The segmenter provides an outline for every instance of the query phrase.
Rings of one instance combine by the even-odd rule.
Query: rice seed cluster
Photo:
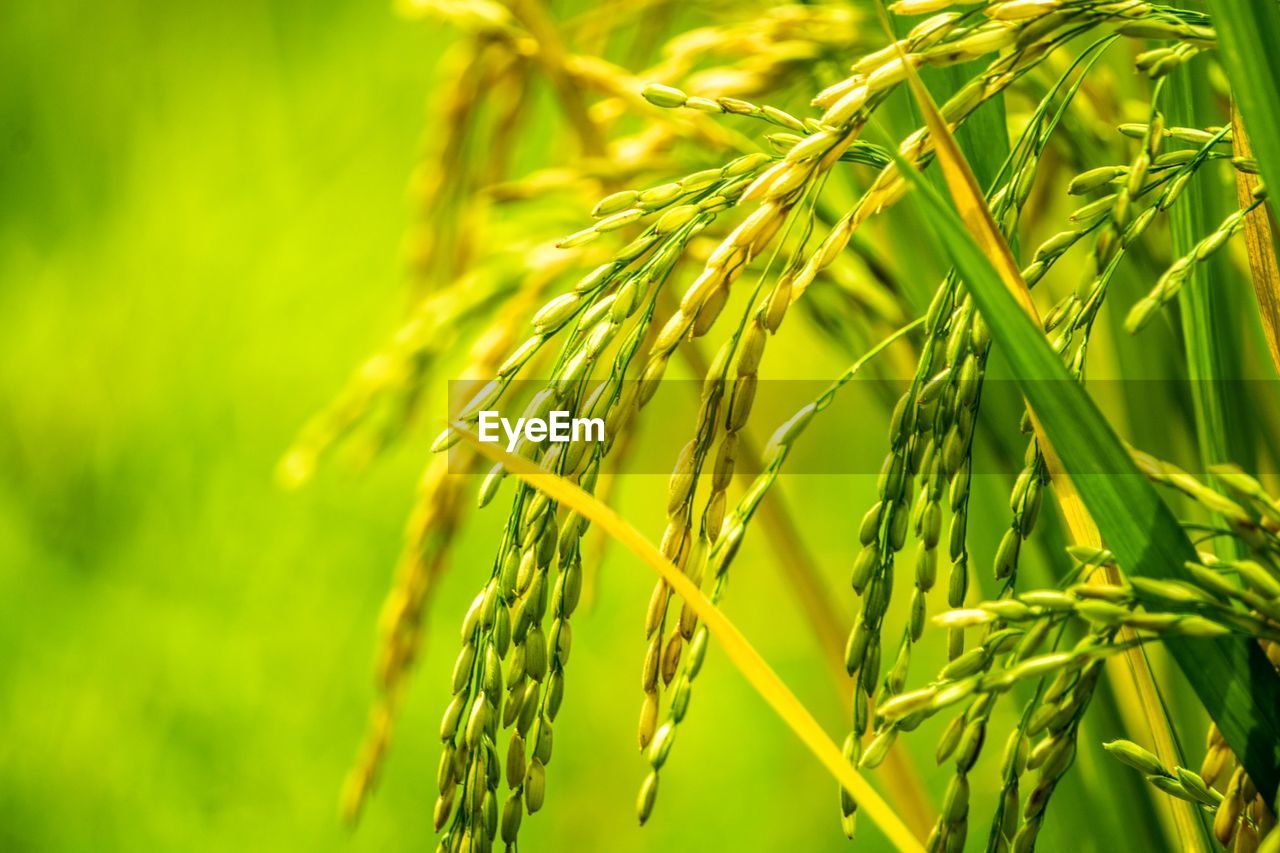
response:
[[[488,324],[468,375],[485,375],[432,448],[443,452],[499,402],[537,418],[554,409],[605,420],[606,441],[553,444],[522,438],[514,452],[592,492],[684,344],[731,326],[704,376],[697,419],[669,477],[660,551],[720,604],[747,531],[801,434],[868,361],[912,334],[920,347],[912,378],[892,410],[876,500],[861,519],[850,584],[858,605],[844,659],[855,686],[845,759],[865,770],[882,764],[900,736],[939,712],[954,714],[937,745],[936,760],[953,768],[927,847],[961,851],[970,837],[970,777],[989,737],[993,708],[1019,684],[1031,685],[1000,762],[1001,795],[988,827],[988,850],[1034,850],[1052,795],[1074,760],[1081,725],[1108,657],[1168,637],[1243,637],[1260,644],[1280,668],[1280,503],[1238,467],[1217,467],[1207,482],[1135,450],[1142,472],[1221,521],[1249,556],[1225,561],[1204,553],[1175,581],[1122,576],[1109,551],[1080,547],[1058,589],[1019,590],[1021,551],[1035,530],[1052,476],[1044,450],[1032,435],[1009,498],[1008,523],[993,560],[997,597],[970,605],[969,516],[974,447],[992,344],[990,330],[956,273],[939,282],[923,317],[899,327],[773,434],[759,475],[735,503],[731,496],[764,356],[795,301],[841,276],[862,225],[903,198],[907,185],[887,148],[859,138],[912,70],[981,63],[940,109],[954,127],[1020,81],[1040,96],[986,197],[1001,232],[1015,238],[1060,125],[1098,130],[1103,121],[1081,92],[1090,69],[1116,40],[1157,41],[1137,53],[1134,66],[1152,82],[1146,122],[1125,123],[1103,143],[1130,147],[1117,164],[1080,166],[1066,192],[1084,199],[1059,231],[1030,252],[1022,277],[1034,288],[1072,251],[1088,260],[1088,273],[1042,317],[1044,333],[1076,379],[1083,379],[1092,330],[1121,261],[1212,163],[1256,175],[1257,163],[1231,154],[1231,128],[1167,127],[1160,105],[1163,81],[1217,42],[1205,15],[1134,0],[897,0],[894,13],[927,16],[892,45],[869,51],[867,19],[842,6],[785,6],[746,22],[701,28],[670,40],[659,63],[637,75],[599,57],[576,54],[540,6],[479,2],[416,4],[469,34],[442,102],[447,121],[415,182],[423,216],[410,250],[424,293],[419,307],[390,347],[367,363],[334,405],[315,419],[280,466],[283,479],[302,482],[330,446],[363,435],[371,455],[403,431],[433,366],[469,327]],[[585,520],[524,484],[515,484],[494,564],[463,620],[443,719],[434,816],[442,852],[516,848],[522,820],[543,807],[583,585]],[[397,581],[384,609],[379,698],[346,798],[353,815],[374,783],[404,679],[420,645],[425,609],[465,507],[439,456],[424,473]],[[648,821],[710,641],[706,627],[659,582],[645,612],[638,741],[649,766],[636,802],[640,823]],[[1213,727],[1200,771],[1171,767],[1127,740],[1106,747],[1161,791],[1213,812],[1214,837],[1237,850],[1253,850],[1273,831],[1274,815]],[[546,76],[560,112],[585,152],[584,163],[510,178],[509,151],[524,114],[524,77]],[[509,240],[487,209],[585,186],[604,188],[587,225],[549,245]],[[1223,249],[1267,195],[1259,185],[1250,200],[1168,267],[1125,322],[1136,333],[1175,297],[1195,266]],[[945,633],[949,663],[924,686],[909,687],[912,652],[930,624],[927,601],[945,559],[948,610],[932,619]],[[814,96],[808,117],[767,103],[794,83],[842,63],[849,72]],[[906,624],[896,643],[883,641],[899,556],[913,542]],[[874,170],[863,192],[845,209],[830,209],[822,189],[842,165]],[[721,166],[672,168],[664,158],[685,139],[726,153]],[[933,140],[921,128],[897,141],[897,156],[921,169],[933,159]],[[1049,58],[1083,36],[1095,40],[1046,88]],[[494,465],[480,485],[479,506],[496,501],[507,473]],[[858,804],[841,790],[841,825],[853,838]],[[740,314],[723,322],[733,291],[755,278]],[[493,137],[489,160],[476,162],[473,134]],[[762,131],[758,142],[732,128],[735,118]],[[887,287],[867,300],[891,306],[898,297]],[[610,23],[588,15],[580,25],[607,33]],[[646,128],[633,134],[620,119],[645,116]],[[494,304],[517,306],[490,322]],[[592,270],[566,285],[572,269]]]
[[[1275,816],[1241,769],[1237,767],[1228,776],[1223,792],[1213,786],[1222,780],[1230,752],[1225,746],[1216,727],[1211,727],[1203,766],[1199,773],[1183,767],[1165,768],[1155,755],[1137,744],[1126,740],[1113,741],[1103,745],[1113,757],[1144,774],[1148,782],[1164,794],[1192,803],[1212,815],[1212,829],[1215,839],[1227,849],[1258,850],[1259,842],[1275,828]]]

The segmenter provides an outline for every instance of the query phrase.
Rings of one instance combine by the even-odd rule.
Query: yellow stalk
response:
[[[1277,263],[1267,206],[1260,206],[1246,216],[1245,223],[1245,237],[1252,282],[1270,355],[1276,367],[1280,371],[1280,267]],[[1238,112],[1232,107],[1232,130],[1233,152],[1237,157],[1252,158],[1253,154]],[[1237,197],[1243,209],[1253,202],[1253,192],[1260,182],[1259,177],[1236,170]]]
[[[850,678],[844,666],[844,645],[848,632],[831,603],[826,585],[780,494],[770,494],[760,506],[762,530],[775,555],[775,561],[792,587],[811,624],[847,711],[851,710]],[[926,838],[934,823],[933,810],[915,767],[900,744],[895,743],[878,770],[891,801],[918,838]],[[758,449],[745,434],[741,446],[747,463],[741,476],[750,483],[760,468]]]
[[[534,57],[550,80],[563,109],[582,145],[584,154],[590,157],[603,157],[606,151],[606,146],[581,94],[567,69],[567,54],[556,24],[540,0],[512,0],[507,5],[513,15],[528,31],[539,44]]]
[[[759,512],[765,539],[774,555],[774,562],[796,597],[822,650],[835,687],[847,714],[852,708],[851,679],[844,665],[844,648],[849,628],[833,604],[831,595],[817,564],[798,529],[782,494],[774,490],[760,503]],[[895,743],[881,765],[879,774],[882,778],[890,800],[918,838],[926,838],[934,823],[933,809],[916,770],[900,744]],[[745,429],[739,438],[742,461],[737,477],[749,486],[762,469],[760,448]],[[695,345],[679,349],[695,375],[705,376],[711,368]]]
[[[672,563],[631,524],[587,492],[566,479],[542,469],[529,460],[509,453],[490,443],[485,443],[458,422],[453,428],[481,454],[502,465],[518,479],[596,524],[655,571],[694,611],[720,643],[729,659],[758,693],[858,803],[860,808],[881,830],[898,851],[923,851],[921,844],[866,779],[853,768],[813,716],[734,625],[677,566]]]
[[[984,197],[949,127],[909,62],[905,64],[908,71],[908,81],[927,124],[942,173],[962,219],[1010,291],[1038,327],[1043,325],[1013,255],[992,217]],[[1161,761],[1168,766],[1178,765],[1178,754],[1167,717],[1147,659],[1138,646],[1124,652],[1133,693],[1116,690],[1126,725],[1134,732],[1149,731]],[[1028,407],[1037,442],[1045,460],[1059,505],[1074,543],[1096,547],[1102,544],[1099,532],[1053,448],[1047,440],[1035,411]],[[1171,811],[1182,850],[1204,849],[1192,803],[1165,796],[1163,800]],[[1114,584],[1120,580],[1118,571],[1112,568],[1107,571],[1106,581]],[[1132,639],[1132,632],[1126,629],[1121,632],[1122,641]]]

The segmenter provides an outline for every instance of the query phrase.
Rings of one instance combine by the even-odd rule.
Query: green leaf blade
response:
[[[1195,552],[1172,513],[1139,470],[1097,406],[1070,374],[969,234],[955,210],[904,160],[898,166],[915,188],[914,199],[964,279],[995,340],[1007,352],[1015,378],[1111,550],[1129,574],[1159,578],[1178,576],[1184,563],[1195,558]],[[1273,799],[1280,774],[1280,681],[1259,648],[1250,642],[1228,639],[1212,641],[1169,638],[1167,647],[1261,792]]]

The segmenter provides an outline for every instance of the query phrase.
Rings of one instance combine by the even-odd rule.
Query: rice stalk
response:
[[[1076,545],[1097,547],[1102,543],[1097,529],[1061,468],[1051,447],[1045,442],[1034,412],[1029,410],[1038,441],[1032,446],[1040,463],[1026,469],[1015,489],[1014,527],[1007,532],[997,556],[996,578],[1011,579],[1018,543],[1028,534],[1027,515],[1034,520],[1034,511],[1026,508],[1034,504],[1031,492],[1042,484],[1045,472],[1053,481]],[[940,140],[939,153],[954,197],[964,196],[976,200],[976,210],[968,215],[972,226],[980,233],[994,231],[994,225],[989,216],[982,216],[986,208],[962,157],[952,144],[944,144],[948,131],[919,82],[913,76],[912,81],[916,97],[930,122],[935,137]],[[1166,747],[1171,741],[1168,725],[1146,661],[1136,646],[1127,651],[1131,681],[1149,722]],[[1022,299],[1023,305],[1035,322],[1040,322],[1034,306],[1026,296],[1027,289],[1011,262],[1005,265],[1005,283]],[[945,824],[941,822],[935,830],[939,844],[946,844],[949,836],[963,837],[963,830],[956,825],[963,817],[963,810],[953,807]],[[1140,188],[1146,169],[1140,163],[1126,172],[1131,185]],[[973,759],[963,756],[957,765],[960,772],[954,785],[965,786],[964,772]],[[985,726],[984,718],[980,712],[971,724],[978,743]],[[1185,844],[1191,841],[1193,828],[1184,823],[1179,828]],[[1100,257],[1099,268],[1104,267],[1109,258]],[[1024,828],[1014,840],[1028,837]],[[1003,240],[995,239],[996,246],[1004,246]],[[1124,639],[1132,640],[1131,630]]]
[[[1252,282],[1269,351],[1274,366],[1280,371],[1280,267],[1277,263],[1270,221],[1263,210],[1255,208],[1245,219],[1245,236]],[[1232,109],[1232,136],[1233,152],[1237,157],[1252,160],[1254,155],[1236,109]],[[1242,209],[1250,204],[1259,185],[1258,177],[1242,170],[1236,170],[1237,200]]]
[[[1097,519],[1114,548],[1123,549],[1122,563],[1128,562],[1137,574],[1166,572],[1165,566],[1178,559],[1157,561],[1150,546],[1153,541],[1171,549],[1169,556],[1189,551],[1171,516],[1147,493],[1135,487],[1132,477],[1110,477],[1105,483],[1091,478],[1078,483],[1086,500],[1095,502],[1099,511],[1090,513]],[[1021,352],[1026,368],[1038,371],[1041,376],[1061,375],[1062,367],[1034,326],[1013,320],[1023,314],[1015,299],[1006,294],[986,259],[962,237],[963,226],[948,217],[944,203],[928,194],[918,177],[913,181],[919,193],[929,199],[930,208],[941,231],[957,263],[967,267],[983,287],[977,290],[988,313],[1000,312],[1002,327]],[[1057,390],[1073,400],[1074,411],[1069,417],[1075,431],[1065,429],[1067,421],[1054,423],[1052,436],[1059,449],[1065,444],[1072,447],[1071,458],[1076,462],[1102,451],[1109,459],[1103,469],[1112,471],[1123,470],[1125,454],[1088,399],[1071,393],[1069,383]],[[1251,680],[1252,687],[1271,684],[1275,676],[1252,650],[1220,642],[1213,645],[1214,654],[1223,656],[1218,672],[1234,671]],[[1199,664],[1191,664],[1189,655],[1199,653],[1186,643],[1170,638],[1165,640],[1202,697],[1223,689],[1224,685],[1207,683]],[[1170,531],[1166,538],[1151,537],[1148,526],[1140,537],[1122,520],[1141,505],[1153,508],[1160,527]],[[1034,381],[1022,384],[1034,407],[1053,412],[1064,401],[1047,396]],[[1234,735],[1239,752],[1263,774],[1272,774],[1272,758],[1263,753],[1245,751],[1242,731]],[[1233,738],[1224,727],[1237,724],[1231,719],[1237,709],[1218,699],[1209,701],[1228,740]],[[1245,698],[1250,704],[1248,714],[1268,714],[1267,705]],[[1097,418],[1097,427],[1080,431],[1081,417]],[[1129,492],[1124,500],[1117,499],[1122,492]]]
[[[1242,182],[1272,166],[1246,152],[1240,127],[1203,127],[1195,114],[1166,123],[1158,101],[1165,86],[1180,86],[1218,42],[1214,22],[1201,13],[1130,0],[1010,0],[977,5],[901,0],[893,11],[930,16],[870,53],[856,11],[788,6],[765,17],[677,36],[657,63],[635,74],[612,61],[580,53],[582,32],[599,42],[612,28],[598,14],[559,24],[541,4],[422,4],[467,29],[473,42],[451,100],[464,129],[448,136],[441,160],[484,191],[433,204],[429,217],[456,218],[469,239],[451,263],[474,268],[475,247],[503,245],[501,223],[487,209],[592,192],[598,199],[587,225],[561,239],[556,295],[533,314],[531,334],[507,349],[434,445],[440,451],[471,435],[479,410],[501,405],[535,415],[555,407],[606,418],[603,445],[517,443],[528,477],[517,477],[498,554],[464,624],[444,722],[436,815],[443,850],[517,844],[521,818],[544,807],[556,717],[564,697],[574,615],[593,559],[581,545],[592,522],[620,535],[594,499],[676,358],[696,339],[719,337],[716,359],[693,371],[703,385],[699,416],[669,478],[657,584],[646,621],[640,742],[651,765],[637,807],[648,818],[710,636],[702,581],[717,605],[747,528],[818,402],[784,426],[766,452],[765,467],[735,503],[732,482],[753,468],[746,431],[768,342],[806,320],[839,346],[857,345],[923,311],[921,276],[885,266],[863,233],[907,195],[953,265],[930,299],[909,387],[888,418],[888,452],[873,505],[855,531],[862,547],[851,572],[859,610],[841,661],[856,681],[844,754],[800,716],[794,724],[841,782],[841,817],[850,836],[864,792],[852,767],[875,768],[927,715],[957,711],[936,752],[955,766],[928,846],[956,850],[968,838],[971,784],[1000,699],[1020,683],[1028,686],[1003,759],[988,848],[1033,849],[1062,778],[1090,739],[1082,726],[1106,659],[1124,654],[1136,706],[1156,748],[1153,782],[1185,817],[1193,799],[1222,815],[1216,836],[1244,848],[1266,836],[1275,757],[1250,733],[1273,726],[1275,637],[1276,502],[1242,469],[1218,467],[1206,482],[1152,456],[1130,455],[1081,388],[1098,318],[1134,266],[1166,270],[1131,313],[1134,330],[1178,296],[1188,327],[1186,358],[1202,376],[1223,375],[1209,347],[1225,345],[1221,315],[1204,306],[1203,265],[1242,229],[1258,248],[1264,192],[1255,184],[1241,209],[1201,220],[1197,180],[1228,160]],[[410,413],[435,357],[528,283],[482,270],[469,287],[434,287],[416,334],[343,404],[322,420],[287,468],[306,473],[327,446],[378,423],[381,400]],[[994,559],[995,597],[968,608],[975,436],[982,433],[988,360],[995,347],[1009,355],[1028,404],[1023,433],[1030,435]],[[549,81],[561,116],[588,155],[573,167],[554,163],[510,179],[508,166],[529,70]],[[1141,651],[1149,643],[1167,645],[1187,673],[1202,704],[1217,721],[1200,774],[1183,767],[1157,682]],[[1049,485],[1059,498],[1079,566],[1054,575],[1057,588],[1027,592],[1020,569]],[[1088,86],[1107,46],[1122,38],[1143,45],[1134,62],[1146,122],[1105,114],[1115,99]],[[908,689],[912,648],[931,639],[925,604],[945,548],[950,612],[938,620],[950,663],[926,688]],[[1009,247],[1057,216],[1046,191],[1066,162],[1077,173],[1065,189],[1087,199],[1022,263]],[[882,649],[897,554],[912,536],[917,542],[902,639]],[[913,90],[926,126],[880,144],[861,138],[898,108],[890,99],[904,83]],[[1206,461],[1251,461],[1223,437],[1229,400],[1199,401]],[[975,146],[1006,102],[1018,109],[1033,94],[1011,152]],[[1086,258],[1077,284],[1040,317],[1029,288],[1071,272],[1068,256]],[[1176,489],[1208,512],[1176,518],[1140,475]],[[486,158],[473,158],[464,135],[490,126],[502,137]],[[494,502],[511,468],[504,456],[480,486],[481,506]],[[916,172],[936,161],[960,219]],[[918,75],[942,71],[949,94],[940,109],[931,103]],[[1187,534],[1226,539],[1221,560],[1194,553]],[[816,117],[780,98],[791,85],[815,95]],[[988,180],[982,193],[954,135],[961,134]],[[1161,255],[1165,212],[1179,235],[1173,261]],[[865,271],[875,283],[854,297],[846,281]],[[843,299],[869,307],[872,317],[850,319]],[[1250,249],[1256,285],[1269,256]],[[560,281],[582,262],[595,268],[574,283]],[[445,269],[444,257],[428,246],[428,266]],[[371,453],[404,431],[393,424]],[[656,14],[637,42],[662,29]],[[375,732],[388,729],[390,714],[375,715]],[[1060,399],[1034,384],[1051,377]],[[795,717],[794,698],[771,698]],[[1180,845],[1195,843],[1184,819]]]
[[[520,457],[483,442],[460,423],[454,427],[478,452],[499,463],[521,480],[600,526],[660,575],[673,591],[694,609],[703,626],[690,648],[700,648],[705,655],[706,639],[713,630],[729,658],[752,685],[850,794],[856,797],[870,817],[885,833],[898,850],[921,850],[917,841],[870,785],[841,758],[838,749],[825,734],[819,725],[736,628],[677,567],[621,517],[570,482]]]

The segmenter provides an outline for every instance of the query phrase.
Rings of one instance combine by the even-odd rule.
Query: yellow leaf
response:
[[[1016,261],[992,217],[984,196],[947,123],[913,68],[907,63],[909,84],[924,116],[941,169],[951,195],[963,220],[1011,293],[1039,327],[1042,323]],[[1097,530],[1044,434],[1034,410],[1028,409],[1040,449],[1044,456],[1065,519],[1076,544],[1100,545]]]
[[[681,570],[665,558],[658,549],[620,515],[569,480],[542,469],[529,460],[504,451],[494,444],[482,442],[461,424],[454,423],[455,430],[481,454],[504,466],[512,475],[597,525],[659,574],[675,593],[689,605],[723,647],[727,656],[760,695],[859,804],[860,808],[883,832],[899,851],[923,851],[923,847],[872,786],[857,772],[811,714],[734,625]]]
[[[1247,215],[1245,222],[1245,238],[1252,279],[1267,344],[1274,364],[1280,372],[1280,267],[1278,267],[1267,208],[1260,206]],[[1237,111],[1233,107],[1232,114],[1233,153],[1238,157],[1252,158],[1253,154]],[[1241,207],[1245,208],[1254,201],[1252,193],[1259,184],[1259,177],[1236,170],[1237,196]]]
[[[999,274],[1003,282],[1037,326],[1043,326],[1026,284],[1006,241],[994,221],[981,190],[948,125],[913,68],[908,68],[908,81],[929,129],[939,164],[950,193],[965,224]],[[1140,648],[1134,646],[1125,653],[1133,694],[1122,693],[1119,697],[1128,726],[1137,732],[1147,730],[1154,739],[1161,759],[1167,763],[1176,763],[1177,751],[1149,664]],[[1099,532],[1043,430],[1034,410],[1027,406],[1033,428],[1073,543],[1097,547],[1102,544]],[[1177,830],[1185,849],[1199,849],[1199,835],[1194,828],[1194,818],[1188,804],[1179,802],[1173,805]],[[1119,574],[1113,567],[1108,570],[1107,582],[1119,582]]]

